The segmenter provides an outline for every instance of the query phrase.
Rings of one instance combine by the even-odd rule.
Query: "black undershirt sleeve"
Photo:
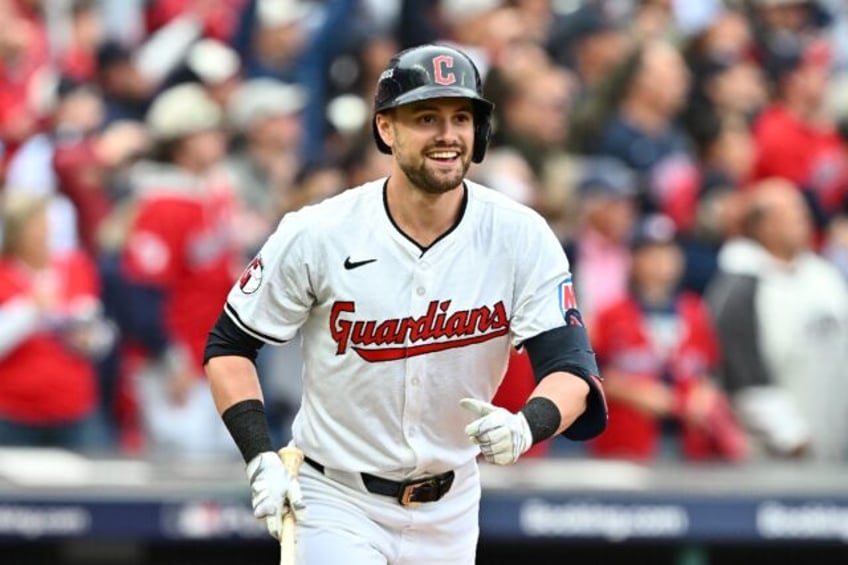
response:
[[[243,356],[255,362],[259,350],[265,343],[260,340],[256,339],[239,328],[223,310],[208,336],[204,354],[204,364],[213,357],[230,355]]]

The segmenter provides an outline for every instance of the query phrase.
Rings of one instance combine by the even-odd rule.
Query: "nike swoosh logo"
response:
[[[352,270],[370,263],[377,261],[377,259],[371,259],[360,261],[355,262],[351,261],[349,255],[344,262],[344,268],[347,270]]]

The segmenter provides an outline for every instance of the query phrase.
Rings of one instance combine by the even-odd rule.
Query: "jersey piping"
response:
[[[269,343],[280,344],[286,343],[286,341],[268,335],[253,329],[242,321],[242,320],[236,311],[228,301],[225,305],[225,310],[232,320],[244,331],[253,337]]]

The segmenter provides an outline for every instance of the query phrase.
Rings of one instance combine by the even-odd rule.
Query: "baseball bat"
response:
[[[295,565],[296,561],[296,552],[295,519],[293,512],[289,511],[283,514],[282,519],[282,530],[280,538],[280,565]],[[297,478],[304,456],[303,452],[297,448],[290,445],[279,450],[278,454],[287,470],[293,479]]]

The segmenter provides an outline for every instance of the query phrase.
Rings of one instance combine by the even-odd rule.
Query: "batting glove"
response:
[[[250,482],[254,515],[257,519],[263,519],[270,534],[276,539],[280,540],[282,529],[282,516],[287,512],[292,512],[298,521],[304,517],[305,507],[299,483],[296,478],[292,478],[276,453],[270,451],[263,452],[256,456],[248,463],[246,471]]]
[[[465,398],[460,401],[461,406],[476,415],[478,419],[466,426],[465,432],[473,441],[479,445],[483,455],[488,462],[500,465],[512,464],[525,452],[532,446],[532,434],[527,421],[523,413],[514,413],[486,402],[471,398]]]

